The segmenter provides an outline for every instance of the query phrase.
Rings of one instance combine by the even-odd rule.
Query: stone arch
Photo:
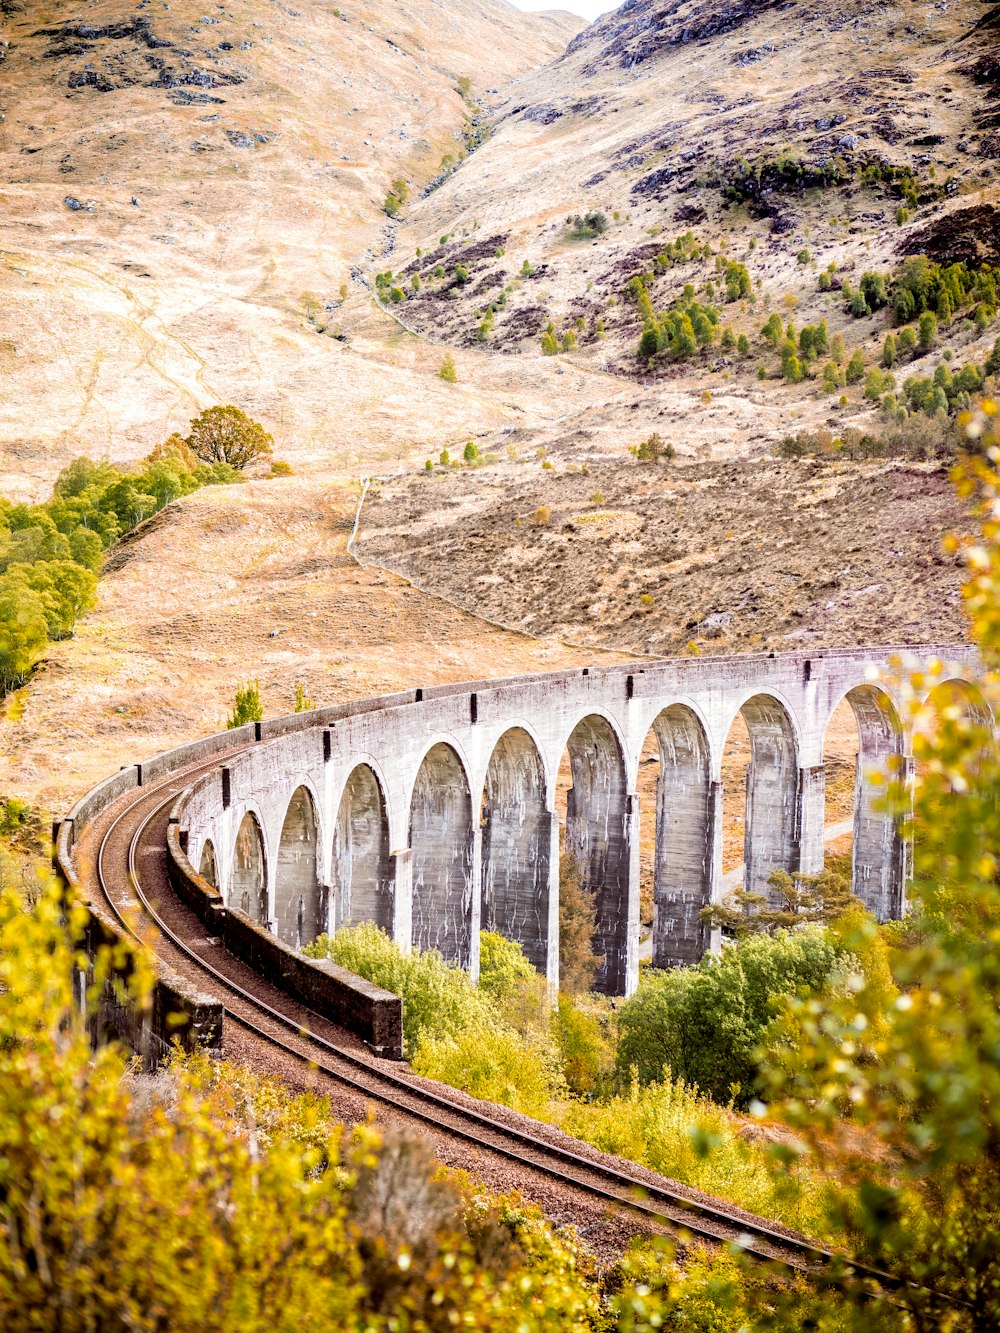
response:
[[[661,757],[656,797],[656,842],[654,876],[653,966],[664,967],[697,963],[710,946],[710,930],[699,920],[700,911],[711,902],[713,870],[715,793],[713,787],[710,749],[705,727],[693,709],[683,704],[673,704],[659,712],[652,725]]]
[[[913,730],[917,734],[927,730],[927,716],[929,707],[934,700],[940,707],[952,704],[958,707],[972,726],[982,728],[993,734],[996,724],[996,719],[986,697],[978,684],[961,676],[954,675],[946,677],[937,682],[928,690],[914,719]]]
[[[235,839],[229,903],[256,921],[267,923],[267,868],[264,841],[260,823],[253,811],[247,811],[243,817]]]
[[[796,871],[799,867],[799,819],[800,801],[797,736],[789,709],[776,695],[761,693],[750,696],[739,707],[750,737],[750,761],[746,781],[746,807],[744,831],[744,886],[747,892],[772,896],[767,881],[775,870]]]
[[[346,782],[339,806],[333,844],[334,921],[336,927],[372,921],[388,933],[392,934],[394,901],[390,839],[386,804],[381,784],[373,769],[366,763],[360,763],[353,769]]]
[[[468,969],[471,963],[474,838],[470,788],[466,772],[453,746],[440,741],[432,746],[423,759],[414,784],[410,806],[409,843],[412,855],[412,945],[420,951],[437,948],[446,959]]]
[[[311,942],[325,929],[325,894],[319,881],[318,868],[318,823],[314,799],[309,789],[302,784],[292,794],[287,807],[278,846],[275,881],[274,912],[279,940],[295,948]]]
[[[545,766],[535,741],[523,727],[513,727],[498,739],[487,767],[481,807],[482,847],[482,928],[499,933],[521,945],[532,964],[544,974],[548,969],[550,941],[550,879],[553,817],[547,807]]]
[[[202,847],[199,864],[199,873],[214,889],[219,887],[218,869],[214,845],[210,839],[206,839]]]
[[[884,770],[890,757],[903,753],[903,729],[896,704],[886,690],[874,684],[863,684],[848,690],[844,696],[854,715],[859,744],[855,780],[853,841],[852,846],[852,889],[880,921],[896,919],[902,915],[906,872],[905,851],[896,822],[889,813],[878,808],[885,791],[872,785],[870,775],[873,770]]]
[[[594,952],[604,959],[595,976],[595,988],[610,995],[626,994],[629,986],[630,878],[632,801],[627,791],[624,751],[614,726],[603,716],[597,713],[588,715],[575,726],[567,741],[572,784],[568,792],[565,851],[578,866],[581,887],[593,897],[595,915]]]

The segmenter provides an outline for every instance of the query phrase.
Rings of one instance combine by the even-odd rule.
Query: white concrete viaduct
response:
[[[477,974],[480,929],[492,928],[521,943],[531,961],[554,983],[558,977],[559,820],[556,811],[556,776],[567,749],[572,769],[565,842],[596,905],[595,951],[604,957],[596,987],[614,996],[633,992],[639,973],[639,821],[656,820],[653,963],[660,967],[696,962],[712,943],[698,913],[721,895],[722,753],[736,714],[742,713],[752,741],[745,814],[745,885],[763,893],[774,869],[818,873],[824,858],[824,739],[832,713],[845,698],[853,710],[861,740],[855,794],[853,873],[855,891],[881,921],[904,912],[908,853],[867,776],[894,755],[910,766],[912,718],[904,714],[891,663],[897,658],[947,661],[936,682],[961,681],[974,711],[986,710],[973,686],[967,649],[922,647],[669,660],[418,690],[259,724],[256,743],[195,784],[180,807],[179,822],[190,860],[234,908],[242,908],[294,947],[344,923],[374,920],[404,947],[431,948]],[[636,787],[640,756],[651,731],[659,742],[660,772],[655,808],[640,810]]]

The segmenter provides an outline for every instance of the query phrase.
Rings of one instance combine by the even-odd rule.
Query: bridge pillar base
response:
[[[798,775],[798,863],[796,868],[800,873],[812,876],[821,874],[824,863],[825,810],[825,770],[822,764],[811,767],[800,767]]]
[[[412,912],[413,900],[412,877],[412,849],[406,849],[390,853],[392,869],[393,904],[392,933],[393,940],[404,953],[410,953],[412,946]]]

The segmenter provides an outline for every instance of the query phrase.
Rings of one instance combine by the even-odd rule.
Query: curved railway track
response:
[[[369,1103],[373,1102],[421,1128],[516,1165],[521,1172],[543,1178],[605,1210],[623,1210],[647,1227],[714,1244],[737,1244],[746,1255],[799,1275],[816,1276],[836,1263],[838,1256],[806,1239],[732,1207],[687,1195],[662,1178],[662,1184],[566,1147],[484,1113],[390,1071],[338,1043],[332,1023],[277,992],[204,934],[204,926],[177,900],[167,880],[165,842],[167,814],[182,787],[220,762],[195,766],[136,794],[103,831],[94,859],[95,880],[101,896],[126,933],[146,945],[131,915],[136,909],[159,931],[156,953],[224,1003],[225,1018],[244,1033]],[[853,1272],[884,1288],[899,1288],[901,1280],[854,1262]]]

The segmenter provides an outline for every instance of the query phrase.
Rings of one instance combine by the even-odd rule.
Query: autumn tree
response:
[[[272,454],[273,438],[262,425],[234,405],[209,407],[192,421],[190,433],[184,442],[198,458],[208,463],[224,463],[241,470],[258,459]]]
[[[233,712],[227,717],[227,729],[234,730],[250,722],[263,721],[263,707],[258,682],[255,680],[238,687],[235,693]],[[295,711],[305,711],[297,706]],[[298,706],[299,699],[297,694],[296,702]]]

